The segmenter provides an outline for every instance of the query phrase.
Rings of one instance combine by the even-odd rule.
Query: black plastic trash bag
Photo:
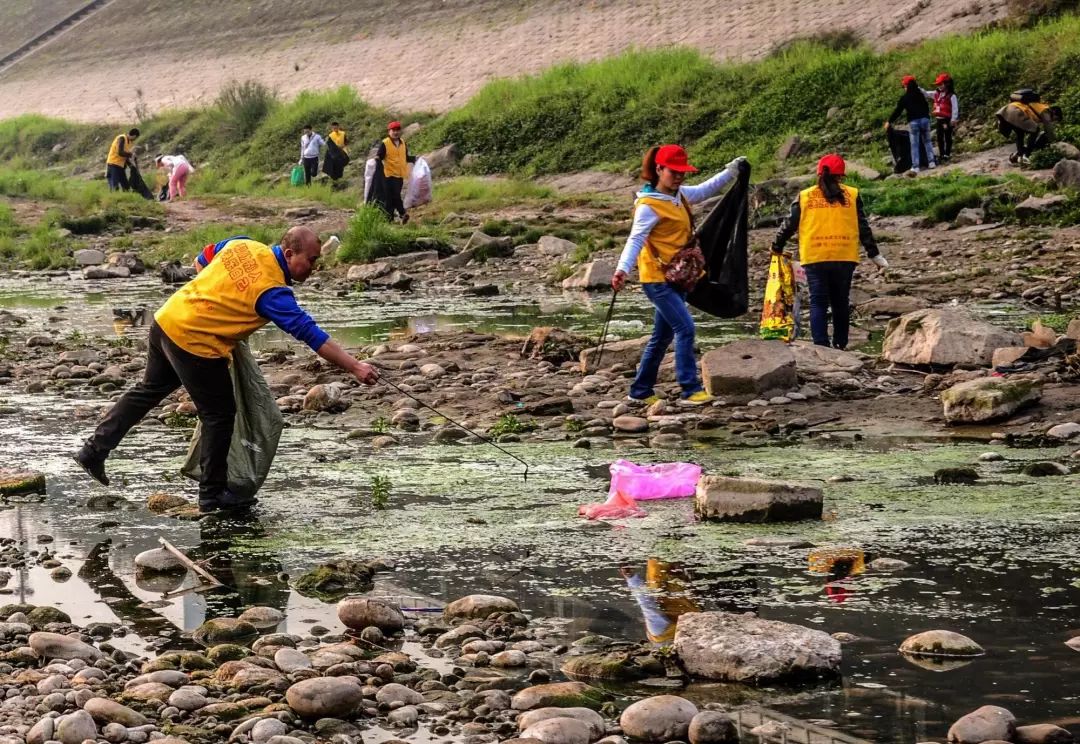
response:
[[[128,179],[131,190],[141,195],[144,199],[151,200],[155,200],[154,196],[143,179],[138,168],[134,163],[130,163]]]
[[[254,496],[266,479],[275,456],[284,422],[274,396],[246,342],[240,341],[234,349],[230,370],[233,382],[236,411],[234,429],[228,457],[228,487],[233,494],[242,497]],[[186,460],[181,469],[182,474],[196,481],[200,479],[199,451],[202,425],[198,424],[192,438]]]
[[[886,131],[889,148],[892,156],[894,173],[903,173],[912,169],[910,135],[909,129],[890,127]],[[919,169],[926,169],[928,165],[925,150],[920,150],[919,159],[920,157]]]
[[[706,261],[706,274],[688,295],[687,302],[694,307],[716,317],[733,318],[747,313],[749,300],[748,255],[748,213],[750,166],[744,163],[734,183],[705,219],[697,231],[701,249]]]

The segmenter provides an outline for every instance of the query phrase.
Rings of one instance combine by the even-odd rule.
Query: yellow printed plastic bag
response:
[[[760,336],[764,339],[778,339],[787,342],[793,340],[795,333],[796,293],[795,278],[791,260],[785,256],[774,254],[771,259],[769,273],[765,292],[760,329]]]

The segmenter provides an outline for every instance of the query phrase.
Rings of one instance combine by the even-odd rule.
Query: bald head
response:
[[[317,233],[305,226],[294,226],[287,230],[281,240],[281,247],[292,278],[295,282],[303,282],[309,277],[321,254],[321,246]]]

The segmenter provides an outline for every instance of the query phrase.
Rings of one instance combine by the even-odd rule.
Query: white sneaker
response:
[[[920,174],[920,169],[916,167],[914,167],[910,169],[909,174],[916,175]]]
[[[936,169],[937,165],[936,162],[931,162],[928,167],[932,170],[932,169]]]
[[[1019,159],[1019,163],[1023,165],[1030,165],[1031,163],[1030,158],[1026,156],[1021,156]]]

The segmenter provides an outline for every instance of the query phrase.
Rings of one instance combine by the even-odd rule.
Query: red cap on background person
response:
[[[911,83],[915,82],[916,78],[911,75],[905,75],[901,80],[902,87],[908,87]]]
[[[939,74],[935,80],[935,85],[941,85],[946,82],[951,80],[951,76],[946,72],[942,72],[944,73]]]
[[[828,154],[820,159],[817,166],[817,175],[821,177],[827,168],[829,174],[836,176],[843,176],[846,172],[846,165],[844,159],[837,154]]]
[[[387,126],[388,130],[400,130],[402,127],[400,121],[392,121]]]
[[[697,173],[698,169],[689,164],[687,154],[684,148],[678,145],[664,145],[659,148],[656,153],[655,162],[657,166],[662,166],[676,172],[691,173]]]

